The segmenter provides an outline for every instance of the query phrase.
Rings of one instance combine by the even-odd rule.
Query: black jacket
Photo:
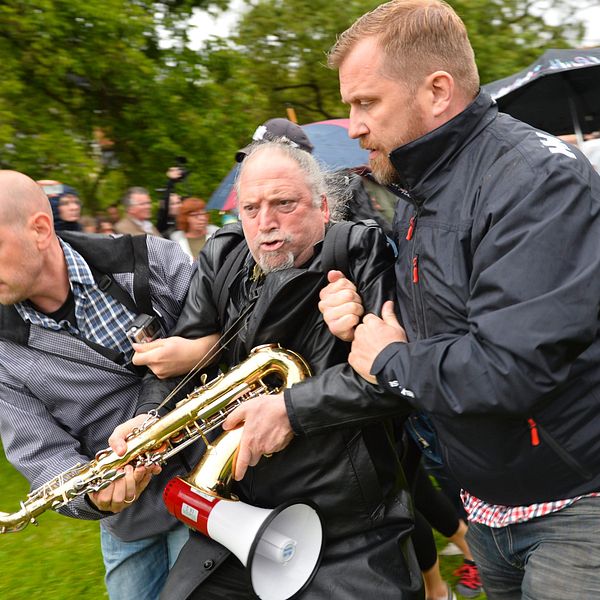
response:
[[[378,357],[372,370],[380,383],[431,414],[440,437],[447,467],[466,490],[490,503],[520,505],[571,497],[600,489],[600,179],[580,152],[559,140],[501,113],[487,94],[481,93],[465,111],[432,133],[394,151],[390,156],[409,195],[398,205],[394,227],[399,250],[396,272],[400,312],[410,343],[389,345]]]
[[[232,490],[244,501],[253,505],[270,508],[292,499],[307,498],[316,502],[322,512],[326,540],[323,566],[306,594],[306,598],[366,598],[375,580],[386,597],[399,596],[404,588],[419,587],[420,577],[405,546],[412,520],[408,499],[388,425],[380,420],[359,427],[354,424],[328,432],[296,437],[285,450],[259,462]],[[242,241],[238,225],[220,229],[208,243],[199,257],[198,271],[193,280],[186,305],[173,335],[197,337],[227,330],[252,296],[257,295],[256,304],[222,359],[229,365],[239,363],[257,345],[275,342],[300,354],[310,365],[315,376],[299,385],[326,396],[336,394],[349,402],[360,401],[368,415],[370,397],[374,402],[383,391],[365,382],[346,365],[348,346],[330,335],[317,308],[319,291],[327,281],[320,267],[320,244],[316,248],[316,257],[302,268],[294,268],[268,274],[262,284],[250,280],[254,262],[249,254],[231,287],[225,320],[220,324],[214,303],[212,284],[228,253]],[[378,227],[354,227],[350,241],[353,272],[370,310],[378,310],[393,288],[393,257]],[[164,394],[164,383],[154,380],[149,383],[142,395],[146,400],[139,410],[146,410]],[[164,593],[165,598],[178,598],[180,583],[172,578]],[[293,403],[286,391],[287,408],[294,423]],[[195,572],[196,581],[201,580],[203,574]]]

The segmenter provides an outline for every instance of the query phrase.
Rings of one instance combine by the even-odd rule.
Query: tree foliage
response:
[[[97,206],[100,195],[112,194],[104,203],[114,202],[117,190],[103,189],[111,179],[120,187],[142,182],[152,186],[163,182],[166,169],[177,155],[184,155],[192,150],[205,159],[209,154],[197,136],[206,125],[201,122],[205,104],[216,93],[211,88],[210,68],[218,54],[209,61],[186,49],[185,43],[174,43],[170,49],[161,47],[158,31],[178,19],[183,23],[194,6],[207,5],[209,2],[131,2],[127,0],[105,0],[98,2],[83,0],[7,0],[0,5],[0,53],[3,57],[4,74],[0,84],[0,160],[3,167],[19,169],[36,178],[56,178],[76,185],[93,209]],[[170,32],[175,41],[186,32],[174,28]]]
[[[55,178],[78,187],[91,211],[115,201],[127,185],[144,185],[151,188],[164,184],[164,172],[177,156],[187,156],[190,173],[183,191],[207,197],[230,167],[235,149],[246,143],[256,125],[273,116],[285,116],[288,105],[295,109],[300,123],[347,115],[347,110],[339,101],[337,74],[326,67],[326,54],[338,35],[360,15],[380,4],[373,0],[251,0],[230,39],[210,38],[199,51],[191,51],[188,20],[196,9],[220,10],[228,5],[228,0],[4,0],[0,5],[0,54],[3,59],[3,75],[0,81],[0,167],[22,170],[35,178]],[[467,25],[484,83],[524,68],[546,48],[571,46],[581,38],[582,27],[571,18],[579,0],[546,0],[545,6],[563,15],[559,25],[549,26],[539,0],[450,0]]]
[[[268,91],[271,113],[281,113],[287,104],[297,108],[300,123],[346,115],[346,109],[339,103],[337,76],[325,67],[327,50],[335,43],[336,35],[347,28],[357,17],[380,4],[376,1],[362,0],[316,0],[310,3],[305,0],[259,0],[249,3],[251,7],[242,20],[234,39],[242,54],[253,57],[253,71],[248,77]],[[583,26],[575,21],[573,15],[580,2],[576,0],[548,0],[544,2],[528,0],[449,0],[465,22],[475,51],[482,82],[487,82],[511,74],[533,61],[544,49],[554,47],[568,47],[582,38]],[[558,25],[549,25],[546,20],[548,9],[563,17]]]

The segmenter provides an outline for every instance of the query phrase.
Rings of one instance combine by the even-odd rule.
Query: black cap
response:
[[[301,149],[311,153],[314,147],[301,127],[285,118],[275,118],[267,121],[262,125],[257,128],[252,137],[253,142],[284,140]],[[237,162],[242,162],[248,153],[252,143],[251,143],[238,151],[235,156]]]

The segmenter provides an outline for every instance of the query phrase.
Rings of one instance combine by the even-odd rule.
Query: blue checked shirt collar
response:
[[[136,315],[111,296],[100,290],[96,283],[88,265],[82,256],[63,240],[59,240],[61,244],[65,257],[68,275],[75,302],[75,311],[77,327],[65,320],[59,323],[46,315],[35,310],[29,302],[18,303],[14,306],[24,320],[36,325],[57,331],[63,329],[72,334],[85,337],[98,344],[122,352],[126,356],[132,352],[131,345],[125,333]]]

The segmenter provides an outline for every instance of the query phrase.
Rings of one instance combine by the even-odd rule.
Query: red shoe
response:
[[[454,575],[460,579],[455,586],[456,591],[461,595],[467,598],[474,598],[483,592],[482,584],[477,567],[472,561],[465,559],[464,564],[454,571]]]

